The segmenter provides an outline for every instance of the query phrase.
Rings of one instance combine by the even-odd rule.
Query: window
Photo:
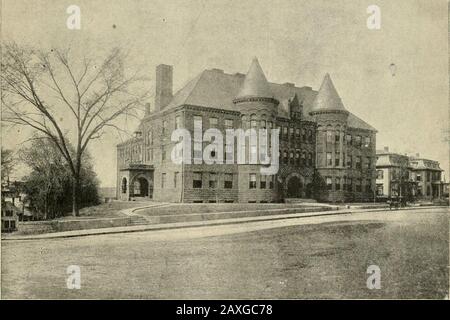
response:
[[[153,145],[153,138],[152,131],[148,131],[147,134],[147,144],[149,145]]]
[[[194,163],[202,163],[203,155],[203,150],[202,141],[200,140],[195,140],[198,138],[195,136],[195,132],[199,132],[202,136],[202,117],[200,116],[194,116],[194,148],[193,146],[194,151],[193,153]]]
[[[296,137],[300,138],[301,133],[300,135],[300,129],[298,128],[294,129],[296,130]]]
[[[356,156],[356,169],[362,169],[361,160],[361,156]]]
[[[421,174],[416,174],[416,181],[421,181]]]
[[[294,152],[291,151],[289,154],[290,162],[291,166],[292,165],[296,164],[293,162],[295,161],[294,156]]]
[[[336,132],[335,137],[335,143],[338,144],[340,143],[340,133],[338,132]]]
[[[193,117],[194,121],[194,131],[195,129],[200,130],[201,133],[202,129],[202,117],[200,116],[195,116]]]
[[[161,176],[161,187],[162,189],[165,188],[166,184],[166,173],[162,173]]]
[[[230,145],[226,144],[225,147],[225,160],[230,162],[232,163],[234,159],[234,149],[233,145]]]
[[[361,147],[361,136],[357,135],[359,136],[356,136],[355,141],[356,148],[357,147]]]
[[[175,172],[174,175],[174,188],[177,188],[178,179],[179,175],[179,172]]]
[[[249,175],[249,189],[256,189],[256,174],[252,173],[250,174]]]
[[[269,176],[268,181],[269,179],[269,189],[273,189],[274,187],[275,176],[274,175],[270,175],[272,176]]]
[[[283,137],[287,139],[288,135],[288,127],[284,127],[282,128],[283,130]]]
[[[327,190],[332,190],[332,179],[331,177],[327,177],[326,180]]]
[[[209,118],[210,129],[211,128],[217,128],[218,124],[218,118],[214,117],[213,117]]]
[[[168,127],[167,120],[163,120],[162,125],[162,134],[165,134],[167,131]]]
[[[378,196],[382,196],[384,194],[383,185],[384,184],[377,184],[377,194]]]
[[[331,167],[333,165],[332,158],[332,154],[331,152],[327,152],[326,155],[326,163],[328,167]]]
[[[366,160],[366,167],[367,169],[371,169],[371,157],[367,157]]]
[[[308,166],[311,166],[309,167],[313,166],[313,153],[309,153],[308,156]]]
[[[261,175],[260,178],[260,189],[266,189],[266,182],[267,176],[265,175]]]
[[[308,130],[308,140],[311,144],[313,141],[313,132],[312,130]]]
[[[347,166],[348,168],[352,168],[352,156],[350,155],[348,155],[347,160]]]
[[[429,182],[430,180],[430,173],[428,170],[426,173],[426,181]],[[427,191],[427,195],[430,195],[428,193]]]
[[[341,188],[341,179],[340,177],[336,177],[335,180],[335,190],[340,190]]]
[[[327,130],[326,133],[326,138],[328,143],[332,143],[333,141],[333,132],[331,130]]]
[[[161,157],[162,161],[165,161],[166,159],[166,151],[164,146],[162,146],[161,149]]]
[[[227,189],[232,189],[233,185],[233,174],[228,174],[227,172],[224,176],[224,188]]]
[[[305,166],[306,166],[307,162],[306,161],[306,153],[302,153],[302,158],[301,162],[302,160],[302,165]]]
[[[176,116],[175,119],[175,129],[177,129],[181,128],[181,116]]]
[[[215,189],[217,186],[217,177],[216,173],[210,173],[209,176],[209,188]]]
[[[383,170],[377,170],[377,179],[382,179],[384,178],[384,174]]]
[[[306,131],[305,129],[300,130],[302,131],[302,141],[306,142],[307,138]]]
[[[335,153],[335,166],[339,166],[340,164],[340,155],[339,153]]]
[[[295,129],[292,127],[289,128],[290,138],[293,140],[295,138],[294,131]]]
[[[283,162],[284,164],[288,164],[288,156],[287,151],[283,151]]]
[[[296,158],[296,165],[299,166],[300,166],[301,162],[300,164],[300,153],[301,152],[297,151],[295,156]]]
[[[356,186],[356,190],[357,192],[361,192],[362,191],[362,187],[361,184],[362,186],[362,181],[361,179],[357,179]]]
[[[265,120],[261,120],[260,123],[260,128],[265,129],[266,129],[266,121]]]
[[[126,193],[127,191],[127,180],[128,179],[124,178],[122,180],[122,193]]]
[[[202,188],[202,173],[200,172],[194,172],[193,175],[193,188]]]
[[[369,147],[371,143],[371,138],[369,137],[365,137],[365,147]]]
[[[346,141],[347,145],[352,145],[352,135],[348,134],[346,136]]]
[[[366,182],[366,192],[370,192],[372,191],[372,187],[371,185],[372,183],[370,179],[367,179]]]
[[[225,129],[233,129],[233,120],[231,119],[225,119],[224,125],[225,123]]]
[[[352,178],[348,178],[347,181],[347,188],[348,188],[347,190],[351,192],[352,190],[353,192],[353,180]]]
[[[258,127],[257,122],[256,120],[251,120],[250,123],[251,128],[256,129]]]

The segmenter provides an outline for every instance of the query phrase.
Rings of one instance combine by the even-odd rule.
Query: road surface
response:
[[[81,298],[95,299],[142,298],[204,299],[243,298],[433,298],[442,299],[448,296],[449,282],[449,217],[447,208],[356,213],[349,215],[279,220],[218,226],[80,237],[76,238],[20,241],[3,241],[2,246],[2,298],[56,298],[60,299]],[[70,264],[80,266],[80,289],[67,289],[67,268]],[[367,289],[367,268],[373,264],[380,268],[380,289]]]

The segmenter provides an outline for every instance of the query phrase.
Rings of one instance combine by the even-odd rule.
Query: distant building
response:
[[[442,170],[439,165],[438,161],[422,158],[417,155],[414,157],[410,157],[410,164],[412,168],[412,177],[417,183],[417,197],[420,198],[427,199],[442,198],[444,191],[444,182],[441,180],[442,176]]]
[[[366,201],[374,198],[376,157],[375,159],[376,129],[345,109],[328,73],[318,92],[308,87],[297,87],[291,83],[278,84],[268,82],[258,61],[254,59],[247,74],[227,74],[218,69],[205,70],[172,95],[172,66],[159,65],[156,70],[156,80],[155,109],[147,111],[134,137],[117,146],[117,199],[128,200],[141,197],[173,202],[275,202],[290,198],[312,198],[317,180],[322,182],[323,201]],[[248,161],[254,150],[249,140],[245,147],[247,162],[243,164],[176,164],[171,161],[171,152],[175,144],[171,139],[172,131],[178,128],[188,129],[192,137],[195,127],[203,131],[215,127],[223,133],[228,129],[280,129],[280,167],[276,175],[262,175],[260,158],[255,164]],[[194,158],[201,158],[205,145],[196,148],[195,140],[191,152]],[[224,158],[236,158],[236,151],[224,150]]]
[[[439,166],[439,162],[432,160],[421,158],[418,155],[414,157],[392,152],[390,152],[388,147],[385,147],[384,150],[377,150],[377,161],[376,165],[377,173],[376,186],[377,184],[377,197],[395,197],[399,196],[417,199],[427,199],[429,200],[443,197],[445,183],[441,179],[441,172],[443,171]]]
[[[17,230],[17,227],[19,219],[20,209],[19,209],[10,202],[9,201],[7,202],[3,202],[1,208],[1,231],[4,232],[9,232]]]

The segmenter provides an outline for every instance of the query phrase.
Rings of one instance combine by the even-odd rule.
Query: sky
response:
[[[269,81],[277,83],[290,82],[318,90],[325,74],[329,72],[346,108],[377,129],[377,150],[387,146],[394,152],[414,154],[439,161],[449,181],[448,105],[449,100],[448,65],[448,16],[447,1],[443,0],[375,0],[307,0],[150,0],[93,0],[49,1],[3,0],[1,14],[1,40],[12,40],[20,44],[38,47],[45,50],[70,47],[92,55],[116,46],[124,47],[129,53],[127,64],[144,72],[150,79],[150,86],[154,82],[155,66],[162,63],[174,66],[174,91],[205,69],[218,68],[228,73],[246,73],[253,57],[257,57]],[[102,187],[115,186],[116,172],[116,144],[122,141],[117,132],[111,131],[100,140],[93,141],[89,148]],[[30,135],[30,130],[2,130],[2,145],[16,150]],[[69,30],[66,25],[68,7],[75,4],[81,8],[81,30]],[[367,7],[374,4],[380,8],[381,21],[380,30],[370,30],[367,26]],[[132,134],[138,122],[128,121],[122,125]],[[26,171],[21,168],[15,173],[18,177]],[[393,76],[392,63],[396,68]]]

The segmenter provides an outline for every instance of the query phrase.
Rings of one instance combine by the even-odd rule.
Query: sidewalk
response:
[[[312,212],[293,214],[282,214],[278,215],[262,216],[243,218],[235,218],[207,221],[185,222],[157,224],[142,225],[121,227],[94,229],[79,230],[32,235],[14,236],[16,235],[2,235],[2,241],[19,240],[34,240],[45,239],[66,238],[84,236],[109,234],[122,233],[176,229],[206,226],[211,226],[246,223],[252,222],[301,218],[340,215],[349,215],[353,213],[386,211],[386,208],[378,208],[374,209],[345,209],[329,211]],[[409,207],[392,211],[415,210],[442,208],[449,208],[446,206],[431,206],[429,207]]]

